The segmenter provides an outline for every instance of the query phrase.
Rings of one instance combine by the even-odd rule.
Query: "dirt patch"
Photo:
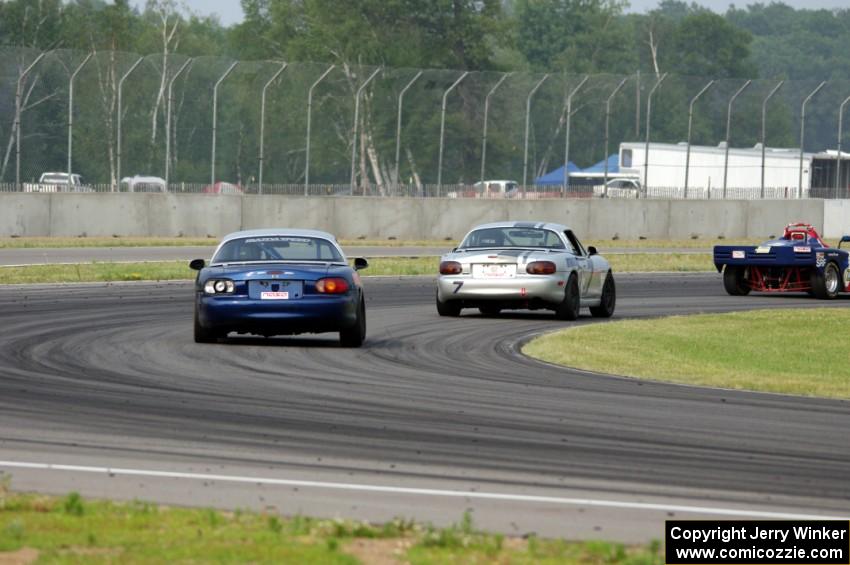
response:
[[[19,550],[10,552],[0,552],[0,565],[27,565],[36,561],[39,556],[39,551],[32,548],[23,548]]]
[[[114,557],[120,555],[124,550],[120,548],[109,548],[87,547],[73,546],[59,551],[60,555],[90,556],[95,556],[97,557],[110,556]]]
[[[344,548],[345,552],[370,565],[404,565],[408,564],[406,557],[407,552],[413,544],[413,540],[407,539],[371,539],[361,538],[348,543]]]

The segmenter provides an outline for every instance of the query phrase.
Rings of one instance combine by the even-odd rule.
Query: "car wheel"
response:
[[[608,318],[612,316],[614,312],[616,303],[616,288],[613,276],[609,269],[604,282],[599,306],[594,307],[590,307],[590,312],[593,317]]]
[[[340,342],[343,347],[357,348],[363,344],[366,336],[366,325],[365,300],[361,297],[358,309],[357,319],[354,325],[349,328],[340,331]]]
[[[724,270],[723,275],[723,280],[724,288],[729,295],[738,296],[748,295],[751,289],[745,277],[745,269],[741,267],[727,265]]]
[[[219,336],[217,332],[203,327],[200,323],[196,309],[194,317],[194,341],[197,343],[212,343],[216,342]]]
[[[496,316],[500,314],[501,310],[500,306],[494,305],[485,305],[479,307],[479,310],[482,315],[489,316]]]
[[[831,262],[824,267],[822,272],[817,270],[813,271],[811,277],[812,289],[815,297],[819,299],[832,299],[836,297],[841,286],[839,271],[835,263]]]
[[[440,301],[439,296],[437,296],[436,301],[436,305],[437,311],[440,316],[453,317],[459,316],[462,308],[458,302],[454,301],[445,301],[447,302]]]
[[[579,317],[580,305],[580,292],[578,283],[578,279],[575,273],[571,273],[566,285],[565,295],[563,301],[556,307],[555,314],[557,319],[571,321],[575,320]]]

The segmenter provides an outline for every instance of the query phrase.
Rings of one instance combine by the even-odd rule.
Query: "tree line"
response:
[[[272,89],[268,111],[279,118],[266,139],[266,177],[279,182],[303,182],[308,87],[332,64],[336,69],[317,92],[310,178],[318,182],[346,182],[351,162],[354,94],[375,68],[386,69],[362,96],[355,160],[358,184],[379,192],[398,182],[396,164],[404,182],[432,182],[438,163],[441,95],[465,70],[474,73],[459,83],[448,106],[444,170],[447,182],[469,182],[480,177],[482,102],[504,73],[512,73],[493,99],[485,176],[517,178],[524,167],[524,111],[527,93],[548,74],[535,98],[531,132],[530,175],[538,175],[562,163],[566,118],[563,96],[592,74],[573,107],[571,159],[584,167],[605,157],[602,115],[605,100],[622,79],[633,76],[614,100],[608,153],[620,142],[644,137],[647,92],[665,75],[651,124],[653,141],[680,141],[685,136],[688,100],[712,78],[718,81],[703,98],[704,111],[695,118],[694,143],[716,143],[725,137],[725,101],[748,79],[757,79],[742,98],[732,144],[749,146],[760,139],[760,99],[778,80],[789,79],[770,111],[769,145],[796,146],[799,103],[822,79],[833,85],[818,95],[831,102],[811,108],[809,120],[818,126],[806,139],[807,148],[834,147],[834,118],[850,69],[842,48],[850,42],[850,10],[796,10],[780,3],[756,4],[719,14],[678,0],[663,0],[648,14],[626,13],[624,0],[262,0],[242,0],[245,21],[226,27],[215,18],[189,13],[175,0],[149,0],[143,10],[133,9],[126,0],[7,0],[0,2],[0,45],[16,56],[1,64],[0,117],[1,180],[9,181],[15,145],[15,94],[25,99],[23,152],[28,177],[65,162],[66,77],[80,62],[80,54],[95,52],[95,58],[80,74],[78,129],[74,134],[75,168],[102,182],[115,182],[117,83],[141,53],[147,56],[124,95],[123,172],[163,173],[165,136],[172,136],[172,178],[203,182],[210,167],[211,87],[231,61],[242,61],[222,88],[218,168],[220,178],[248,184],[258,176],[260,90],[285,60],[291,64],[281,77],[287,87]],[[407,94],[399,163],[395,162],[396,98],[420,69],[427,69]],[[42,50],[56,54],[15,93],[15,78]],[[169,80],[191,58],[190,66],[174,85],[171,132],[165,129]]]

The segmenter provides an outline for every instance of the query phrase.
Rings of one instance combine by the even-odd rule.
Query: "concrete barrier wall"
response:
[[[698,201],[671,200],[581,199],[525,201],[506,200],[410,199],[340,197],[252,196],[148,194],[34,194],[0,193],[0,236],[105,236],[216,237],[241,229],[282,226],[324,229],[346,239],[457,240],[473,225],[488,221],[515,220],[555,221],[569,225],[584,238],[603,239],[660,239],[762,237],[778,233],[787,222],[806,221],[821,229],[826,237],[837,237],[850,231],[850,200]]]

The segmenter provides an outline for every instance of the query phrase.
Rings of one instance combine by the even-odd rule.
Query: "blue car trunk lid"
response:
[[[235,280],[244,280],[247,284],[248,298],[260,300],[296,300],[303,297],[306,283],[310,284],[327,275],[329,264],[325,263],[305,263],[287,264],[277,264],[226,266],[223,270],[223,274]]]

